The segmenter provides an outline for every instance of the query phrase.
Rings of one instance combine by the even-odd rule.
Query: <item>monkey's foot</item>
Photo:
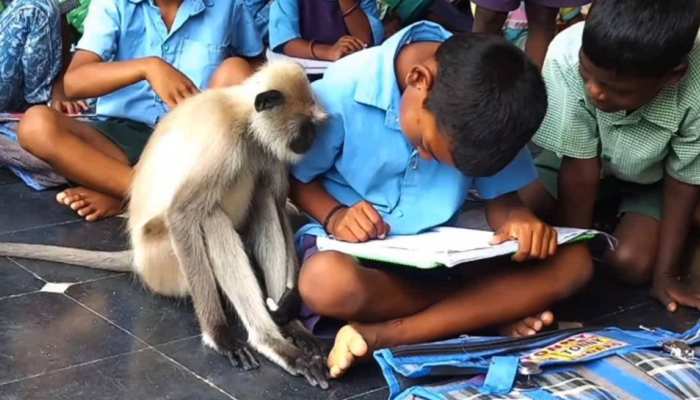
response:
[[[499,330],[501,334],[505,336],[518,337],[531,336],[536,334],[554,323],[554,314],[550,311],[545,311],[545,312],[513,322],[513,323],[502,326]]]
[[[81,187],[67,189],[57,194],[56,199],[59,203],[69,207],[86,220],[91,222],[117,215],[121,213],[124,207],[123,201],[117,198],[89,189]]]
[[[353,325],[345,325],[337,333],[333,347],[330,352],[328,357],[327,364],[331,378],[337,378],[342,375],[354,364],[369,358],[373,350],[367,341]]]

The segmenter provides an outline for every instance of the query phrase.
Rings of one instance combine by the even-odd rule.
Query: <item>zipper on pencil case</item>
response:
[[[432,354],[437,355],[444,355],[461,354],[469,352],[476,352],[504,348],[511,351],[527,348],[531,345],[550,338],[562,336],[562,338],[572,336],[580,333],[584,333],[596,331],[596,328],[586,327],[584,328],[573,328],[540,333],[532,336],[520,338],[511,338],[497,339],[486,343],[462,344],[447,344],[431,343],[397,347],[398,348],[392,350],[393,356],[400,357],[423,356]]]

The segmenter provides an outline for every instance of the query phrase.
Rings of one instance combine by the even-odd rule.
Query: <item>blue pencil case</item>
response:
[[[547,332],[525,338],[487,337],[465,336],[445,341],[412,345],[380,350],[374,354],[389,385],[390,399],[471,400],[502,399],[529,399],[538,400],[561,399],[700,399],[700,364],[696,358],[695,348],[700,342],[700,323],[682,334],[660,329],[625,330],[613,327],[601,328],[580,328]]]

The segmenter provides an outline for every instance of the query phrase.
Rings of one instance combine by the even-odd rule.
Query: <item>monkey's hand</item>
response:
[[[155,57],[150,60],[145,74],[145,78],[150,84],[155,93],[172,109],[187,98],[199,93],[197,86],[183,73],[159,57]]]
[[[295,319],[284,325],[283,330],[284,335],[290,338],[297,347],[298,347],[308,355],[313,356],[317,356],[324,360],[327,353],[330,349],[326,349],[322,341],[311,333],[303,324],[299,319]]]
[[[373,205],[366,201],[362,201],[349,208],[345,208],[338,211],[333,214],[327,224],[328,231],[337,239],[344,241],[356,243],[376,239],[384,239],[390,230],[390,226],[386,224]]]
[[[228,358],[233,367],[237,368],[241,368],[246,371],[258,368],[260,364],[255,356],[251,352],[246,342],[236,338],[230,333],[228,327],[215,330],[219,332],[212,335],[204,334],[202,340],[206,346],[222,354]]]

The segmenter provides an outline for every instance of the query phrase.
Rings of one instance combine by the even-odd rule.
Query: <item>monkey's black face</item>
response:
[[[316,129],[315,124],[311,121],[307,119],[302,122],[298,133],[294,139],[290,143],[290,148],[294,153],[298,154],[302,154],[307,152],[311,147],[315,138],[316,133]]]

